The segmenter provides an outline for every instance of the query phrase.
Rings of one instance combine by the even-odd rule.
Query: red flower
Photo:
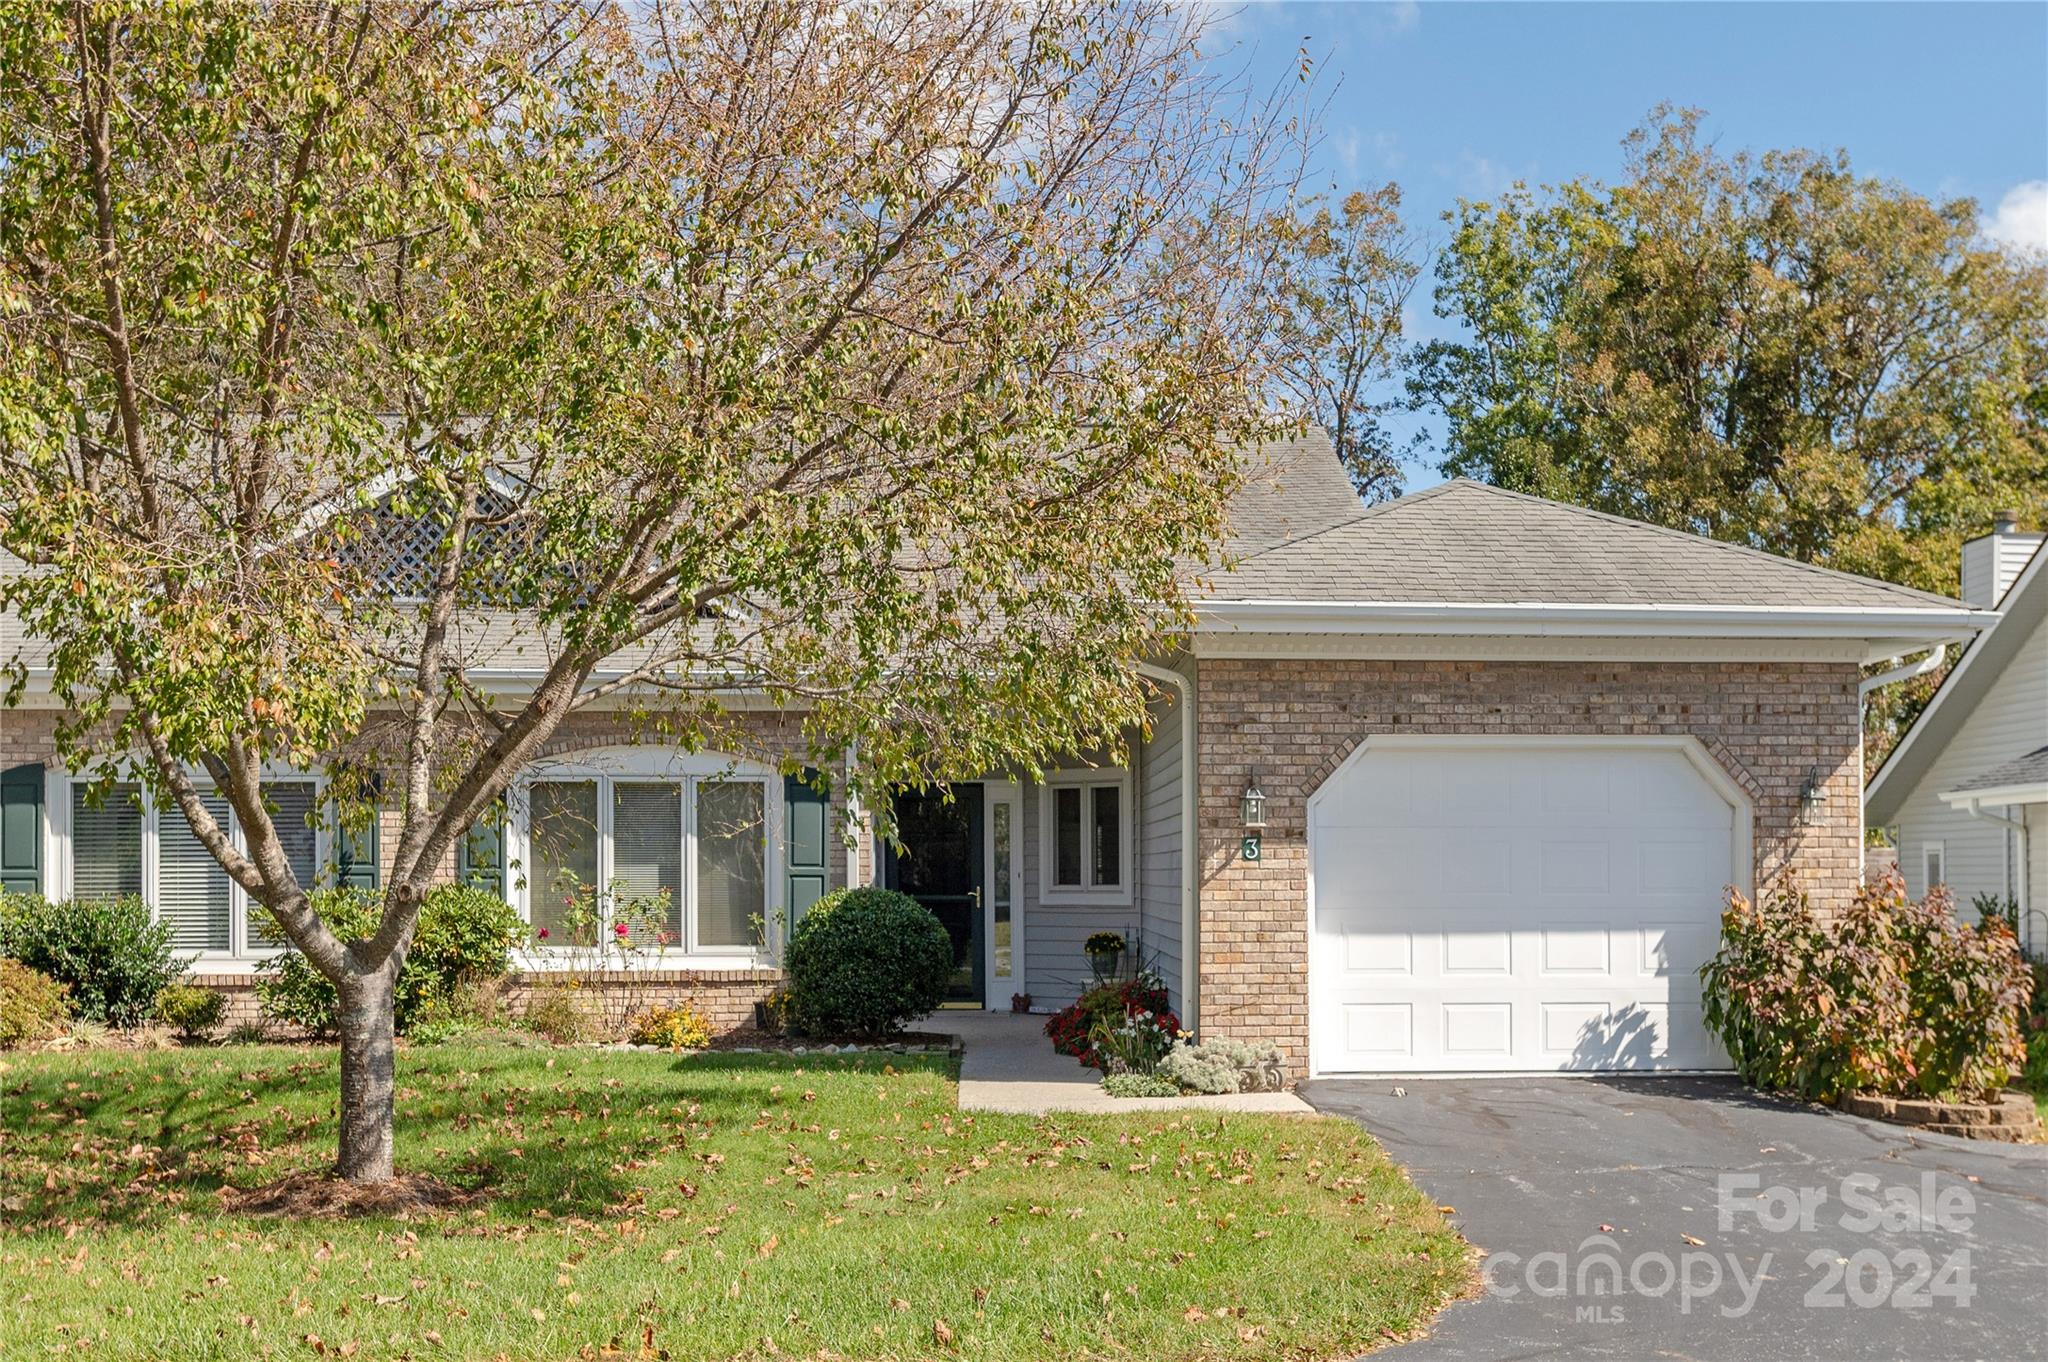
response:
[[[537,934],[539,939],[544,940],[549,938],[549,932],[545,927],[539,929]]]
[[[628,924],[621,922],[615,925],[613,930],[616,936],[623,938],[627,936],[629,932]]]

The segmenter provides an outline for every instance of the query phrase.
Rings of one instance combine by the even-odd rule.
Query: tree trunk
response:
[[[383,971],[354,979],[339,988],[338,1026],[340,1043],[341,1101],[337,1175],[350,1182],[373,1183],[391,1179],[393,1172],[394,1065],[395,1044],[393,978],[389,972]]]

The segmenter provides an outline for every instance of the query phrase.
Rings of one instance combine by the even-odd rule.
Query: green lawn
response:
[[[1339,1357],[1414,1328],[1470,1280],[1466,1252],[1435,1210],[1353,1125],[1332,1119],[1162,1112],[1043,1119],[959,1113],[946,1067],[916,1058],[717,1055],[444,1047],[401,1054],[399,1164],[483,1190],[475,1206],[415,1220],[277,1221],[225,1213],[217,1194],[329,1160],[335,1085],[332,1055],[315,1049],[245,1048],[0,1057],[0,1359],[43,1357],[73,1349],[94,1359],[282,1357],[562,1359],[605,1356],[854,1358]]]

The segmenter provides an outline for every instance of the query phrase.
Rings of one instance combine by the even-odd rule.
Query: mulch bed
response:
[[[453,1186],[429,1174],[398,1174],[386,1182],[366,1184],[346,1182],[330,1172],[297,1173],[246,1190],[224,1187],[218,1192],[225,1209],[244,1215],[301,1219],[426,1214],[463,1207],[477,1198],[475,1193]]]

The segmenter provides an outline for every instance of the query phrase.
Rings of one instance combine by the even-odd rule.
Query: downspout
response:
[[[1181,883],[1181,975],[1179,987],[1182,1025],[1191,1032],[1198,1030],[1198,996],[1199,974],[1197,926],[1197,889],[1199,858],[1197,819],[1196,724],[1193,687],[1187,678],[1175,670],[1140,661],[1137,668],[1142,676],[1171,685],[1178,692],[1181,723],[1181,794],[1182,850]]]
[[[1971,798],[1950,806],[1970,816],[1998,825],[2017,834],[2016,852],[2018,872],[2015,878],[2019,892],[2014,897],[2020,921],[2022,941],[2026,941],[2030,927],[2029,917],[2032,906],[2029,901],[2030,830],[2026,822],[1986,811],[1979,799]]]

